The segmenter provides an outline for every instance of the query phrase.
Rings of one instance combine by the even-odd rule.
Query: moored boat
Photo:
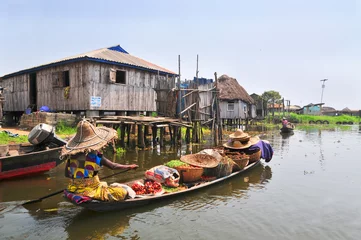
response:
[[[157,202],[163,199],[174,197],[186,194],[201,189],[208,187],[215,184],[223,182],[229,179],[237,176],[245,172],[250,170],[260,163],[260,161],[252,163],[240,170],[234,172],[229,175],[210,181],[199,181],[191,183],[188,183],[184,186],[188,186],[186,188],[175,192],[165,192],[158,195],[157,194],[148,196],[138,196],[133,199],[127,199],[123,201],[118,201],[108,202],[95,200],[88,198],[81,199],[80,201],[76,201],[73,196],[72,201],[69,197],[65,197],[66,200],[72,203],[77,206],[83,207],[83,208],[98,212],[116,211],[128,208],[132,208],[141,206]],[[144,182],[144,179],[139,179],[124,184],[131,186],[136,182]]]
[[[0,180],[8,179],[42,173],[48,171],[53,168],[60,164],[59,153],[62,147],[51,148],[39,151],[33,151],[33,146],[29,145],[12,145],[11,148],[16,148],[19,150],[9,150],[12,151],[16,151],[16,155],[0,157]]]
[[[55,129],[51,126],[46,124],[40,124],[35,127],[32,130],[29,134],[28,139],[31,144],[13,144],[0,146],[1,155],[0,156],[0,180],[8,179],[42,173],[54,168],[61,163],[59,156],[62,147],[66,142],[58,138],[54,133]]]

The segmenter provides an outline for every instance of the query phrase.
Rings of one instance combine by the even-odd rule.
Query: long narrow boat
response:
[[[204,188],[208,187],[215,184],[223,182],[228,179],[232,178],[238,175],[251,169],[260,163],[260,160],[251,164],[250,164],[240,171],[234,172],[227,176],[210,181],[206,182],[206,181],[194,183],[194,184],[186,189],[175,192],[169,193],[165,193],[161,195],[143,197],[141,198],[128,199],[124,201],[114,202],[109,202],[94,200],[89,201],[78,204],[72,201],[65,197],[66,200],[72,203],[77,206],[83,207],[83,208],[98,212],[115,211],[128,208],[132,208],[141,206],[153,203],[164,199],[181,195],[195,191]],[[138,181],[142,182],[143,180],[142,178],[141,180],[137,180],[126,183],[130,187],[134,182]]]
[[[43,173],[55,167],[60,164],[59,155],[61,147],[50,148],[44,150],[34,151],[34,146],[25,144],[25,145],[18,144],[16,154],[12,156],[8,156],[0,157],[0,180],[8,179]]]

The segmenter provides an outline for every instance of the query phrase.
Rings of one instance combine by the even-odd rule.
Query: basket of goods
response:
[[[249,158],[249,163],[253,163],[259,161],[261,157],[261,149],[259,148],[256,148],[252,149],[244,149],[246,150],[239,152],[242,154],[244,154],[248,156]]]
[[[249,161],[249,156],[243,153],[244,154],[239,153],[236,155],[231,155],[227,156],[230,157],[234,162],[235,163],[234,167],[234,169],[236,165],[239,169],[240,170],[244,168],[248,165]]]
[[[194,166],[187,163],[183,162],[179,160],[173,160],[169,162],[164,165],[168,166],[168,167],[176,169],[180,175],[181,181],[186,183],[189,182],[193,182],[198,181],[200,180],[203,173],[203,168],[201,167]]]

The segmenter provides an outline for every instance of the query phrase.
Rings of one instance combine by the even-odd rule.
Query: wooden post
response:
[[[160,147],[163,147],[164,143],[164,135],[165,127],[161,127],[160,130],[160,142],[159,140]]]
[[[143,125],[137,125],[138,129],[138,147],[140,148],[144,148],[145,146],[143,132]]]
[[[170,140],[172,144],[173,142],[173,136],[172,131],[172,127],[173,126],[169,125],[168,128],[170,136]]]
[[[149,129],[149,127],[150,126],[144,125],[144,136],[143,134],[144,142],[144,147],[147,142],[147,137]],[[142,126],[143,128],[143,125]]]
[[[156,145],[157,141],[156,139],[157,137],[157,126],[155,125],[153,126],[152,127],[152,136],[153,146]]]
[[[181,146],[179,145],[181,145],[182,137],[181,131],[182,127],[177,127],[178,134],[177,139],[177,145]]]
[[[178,83],[178,87],[179,93],[178,91],[179,111],[179,118],[181,121],[182,116],[181,118],[181,110],[182,112],[181,103],[181,93],[180,88],[181,90],[180,85],[181,74],[180,63],[180,55],[178,55],[178,60],[179,70]]]
[[[120,129],[120,143],[123,148],[125,145],[125,140],[124,142],[125,134],[125,125],[123,124],[121,124]]]
[[[185,139],[187,144],[191,143],[190,142],[190,128],[187,127],[186,130],[186,134]]]
[[[127,127],[127,143],[129,146],[130,140],[131,126],[130,124],[127,124],[126,129]]]

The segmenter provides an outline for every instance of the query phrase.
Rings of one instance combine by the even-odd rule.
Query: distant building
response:
[[[321,103],[313,104],[311,103],[307,105],[302,108],[302,110],[300,110],[301,113],[307,115],[321,115],[322,104],[323,106],[324,104],[325,103]]]

